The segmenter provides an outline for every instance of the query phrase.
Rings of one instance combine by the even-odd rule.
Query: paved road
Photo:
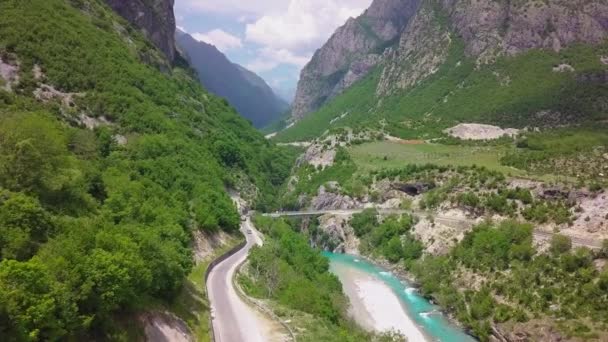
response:
[[[262,342],[267,341],[268,334],[267,325],[263,323],[264,318],[256,311],[243,302],[236,292],[232,280],[238,266],[247,259],[249,250],[255,245],[261,245],[262,241],[248,219],[242,223],[241,229],[247,240],[245,247],[215,267],[209,276],[207,283],[207,289],[211,305],[211,311],[216,342]],[[246,232],[251,228],[252,234]]]
[[[265,216],[276,217],[292,217],[313,216],[329,214],[338,215],[350,215],[364,211],[367,208],[359,208],[357,209],[328,210],[287,211],[265,214]],[[432,215],[435,221],[444,225],[459,229],[467,229],[476,223],[471,219],[460,219],[433,214]],[[602,241],[598,241],[594,239],[587,239],[562,233],[561,234],[570,237],[573,246],[580,247],[586,247],[592,249],[598,249],[602,247]],[[380,214],[390,215],[391,214],[412,214],[425,217],[431,213],[420,211],[415,211],[399,209],[377,209]],[[554,233],[544,231],[536,229],[533,233],[536,240],[549,240],[553,237]]]

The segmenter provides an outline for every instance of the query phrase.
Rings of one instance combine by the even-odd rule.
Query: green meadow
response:
[[[507,152],[512,150],[512,147],[496,146],[484,146],[476,147],[457,145],[447,145],[426,143],[422,144],[404,144],[395,142],[381,141],[355,146],[349,149],[349,153],[361,172],[383,169],[390,169],[399,168],[409,164],[428,164],[462,166],[469,166],[476,165],[515,176],[527,176],[524,171],[511,167],[502,165],[500,161]]]

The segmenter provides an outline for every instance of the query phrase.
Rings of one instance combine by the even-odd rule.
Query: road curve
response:
[[[216,342],[266,342],[270,333],[264,317],[254,309],[244,303],[235,290],[233,283],[233,277],[239,265],[245,261],[251,248],[256,245],[261,245],[262,241],[252,226],[249,218],[242,222],[241,229],[247,240],[246,246],[216,266],[210,273],[206,284],[211,307],[212,324]]]

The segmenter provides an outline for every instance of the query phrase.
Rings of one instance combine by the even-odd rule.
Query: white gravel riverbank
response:
[[[361,271],[355,270],[351,268],[343,267],[338,264],[332,264],[331,271],[338,276],[343,285],[344,291],[350,301],[349,313],[354,320],[365,329],[378,332],[384,332],[393,330],[403,334],[409,342],[429,341],[428,340],[413,320],[409,317],[400,303],[399,299],[388,286],[378,279]]]

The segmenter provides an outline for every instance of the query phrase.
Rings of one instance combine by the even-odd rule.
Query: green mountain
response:
[[[586,122],[602,122],[606,120],[608,56],[608,7],[601,1],[500,1],[482,0],[470,5],[468,1],[404,0],[376,0],[362,16],[350,20],[333,35],[303,70],[294,104],[293,119],[297,124],[277,136],[282,141],[312,139],[329,129],[347,126],[357,128],[385,128],[391,134],[402,137],[436,137],[445,129],[461,122],[491,123],[519,128],[527,126],[553,126]]]
[[[101,0],[8,0],[0,2],[0,205],[0,341],[34,341],[120,339],[115,325],[116,319],[159,301],[171,300],[180,289],[192,266],[191,236],[193,231],[236,231],[241,220],[225,189],[238,188],[262,210],[273,205],[273,194],[289,173],[291,162],[287,153],[271,144],[222,99],[203,90],[182,57],[176,56],[174,63],[132,24],[116,14]]]
[[[186,33],[177,32],[177,45],[183,50],[192,66],[197,71],[201,84],[212,93],[227,99],[230,104],[235,107],[241,115],[252,122],[254,126],[261,128],[276,120],[288,111],[289,105],[277,96],[261,77],[241,66],[232,62],[214,46],[203,42],[199,42]]]
[[[375,0],[361,16],[349,20],[320,48],[302,72],[289,127],[279,132],[273,139],[306,147],[283,191],[281,206],[287,211],[321,211],[323,215],[296,223],[312,244],[337,253],[359,253],[379,263],[417,286],[417,292],[441,307],[479,341],[607,341],[608,267],[608,217],[605,210],[608,179],[608,7],[604,1],[590,0],[501,1],[493,0]],[[354,215],[343,214],[347,209],[375,207]]]

